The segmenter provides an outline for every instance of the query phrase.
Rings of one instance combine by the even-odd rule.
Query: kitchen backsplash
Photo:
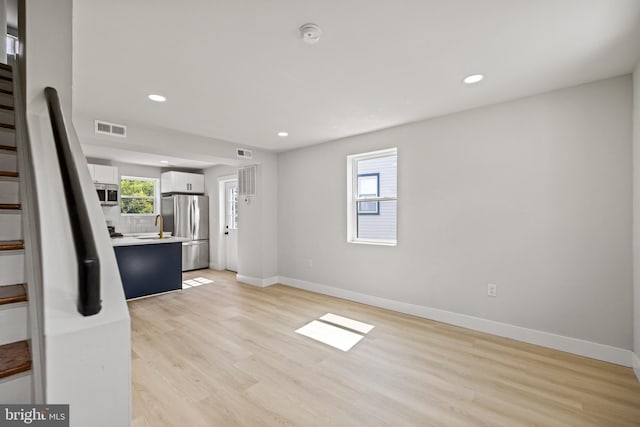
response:
[[[120,206],[103,206],[102,208],[107,224],[115,226],[116,231],[122,233],[142,233],[159,231],[158,227],[155,224],[155,216],[120,216]]]

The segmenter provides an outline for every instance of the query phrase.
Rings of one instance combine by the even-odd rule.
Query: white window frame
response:
[[[158,178],[154,178],[131,176],[124,176],[124,175],[120,177],[120,181],[125,180],[150,181],[154,182],[154,197],[146,196],[125,196],[122,192],[122,188],[120,184],[120,200],[119,204],[120,212],[121,216],[155,216],[159,214],[160,196],[160,181]],[[154,204],[154,213],[126,213],[122,212],[122,207],[121,200],[124,199],[149,199],[153,198]]]
[[[357,161],[393,155],[397,155],[397,147],[393,148],[351,155],[347,156],[347,241],[350,243],[375,245],[392,246],[397,246],[397,237],[395,240],[379,239],[363,239],[357,237],[358,222],[358,217],[357,202],[375,201],[379,202],[388,201],[397,201],[397,188],[395,197],[383,196],[375,196],[358,197],[358,180]],[[396,225],[396,236],[397,234],[397,223]]]

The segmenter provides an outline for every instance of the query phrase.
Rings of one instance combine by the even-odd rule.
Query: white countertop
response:
[[[158,239],[158,233],[144,233],[142,234],[128,235],[128,234],[123,237],[117,238],[111,238],[112,246],[119,246],[142,245],[154,244],[171,243],[181,242],[187,240],[187,239],[175,237],[172,237],[170,233],[165,233],[163,239]]]

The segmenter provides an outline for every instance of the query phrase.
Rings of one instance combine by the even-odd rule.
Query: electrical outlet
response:
[[[495,284],[488,284],[487,287],[487,295],[491,297],[497,297],[497,285]]]

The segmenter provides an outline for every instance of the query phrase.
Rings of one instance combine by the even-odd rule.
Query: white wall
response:
[[[65,403],[71,406],[70,426],[129,426],[131,417],[130,386],[130,330],[129,315],[113,250],[77,136],[72,126],[68,128],[71,151],[75,161],[85,199],[95,201],[87,206],[100,260],[102,310],[96,315],[84,317],[77,311],[77,265],[67,209],[62,197],[63,191],[51,128],[43,93],[45,86],[52,86],[58,89],[67,125],[71,123],[71,56],[72,0],[30,0],[22,3],[26,14],[26,26],[21,19],[21,32],[26,61],[27,118],[32,150],[36,185],[38,190],[38,219],[42,233],[40,246],[42,261],[46,363],[45,376],[45,399],[47,403]]]
[[[279,274],[290,283],[302,282],[330,286],[343,294],[358,293],[585,340],[628,350],[632,348],[631,165],[631,77],[624,76],[328,143],[279,154]],[[398,146],[398,247],[350,244],[346,242],[346,155]],[[498,298],[487,298],[487,283],[498,284]]]
[[[0,27],[2,30],[0,33],[0,62],[7,64],[6,44],[7,24],[7,7],[6,0],[0,0]]]
[[[640,62],[636,67],[633,74],[633,189],[633,254],[634,288],[633,307],[634,305],[634,344],[633,348],[634,352],[634,368],[637,376],[640,381]]]
[[[239,196],[238,210],[239,214],[238,243],[238,280],[260,286],[275,283],[278,272],[278,187],[277,156],[272,153],[263,153],[257,169],[257,178],[256,195],[249,198]],[[219,165],[205,170],[205,184],[210,200],[210,228],[212,232],[210,236],[210,263],[213,268],[224,269],[224,265],[221,261],[220,253],[224,248],[220,225],[223,220],[218,215],[219,204],[218,178],[237,173],[237,168],[232,166]]]

